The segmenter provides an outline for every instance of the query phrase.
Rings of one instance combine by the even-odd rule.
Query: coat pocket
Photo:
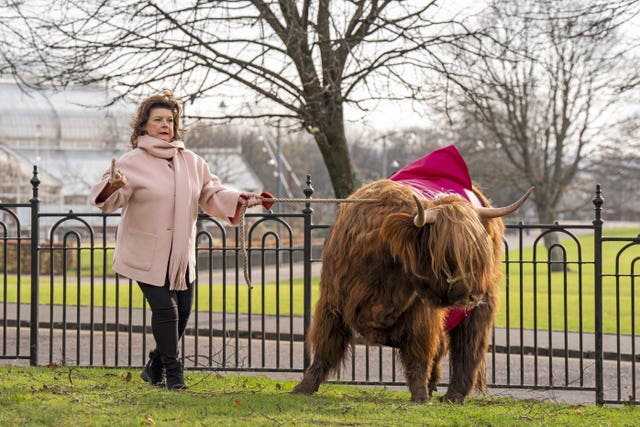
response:
[[[151,269],[155,253],[158,237],[154,234],[133,230],[128,232],[126,236],[123,236],[118,253],[121,262],[133,268],[147,271]]]

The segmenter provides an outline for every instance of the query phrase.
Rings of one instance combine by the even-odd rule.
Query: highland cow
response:
[[[485,357],[496,308],[504,227],[500,217],[516,210],[527,198],[531,190],[516,203],[502,208],[491,208],[486,197],[475,188],[471,188],[467,198],[447,192],[436,194],[432,198],[419,197],[412,185],[391,178],[364,185],[350,197],[357,199],[376,199],[374,203],[353,203],[341,205],[324,247],[319,298],[307,340],[308,349],[314,354],[312,363],[293,392],[311,394],[339,367],[352,340],[358,333],[368,344],[389,346],[398,348],[412,402],[424,402],[430,398],[440,378],[440,362],[448,348],[450,354],[451,372],[448,389],[443,399],[461,404],[474,387],[485,387]],[[453,314],[460,323],[444,330]],[[459,155],[455,149],[447,146],[445,155]],[[469,196],[485,206],[476,206],[469,201]]]

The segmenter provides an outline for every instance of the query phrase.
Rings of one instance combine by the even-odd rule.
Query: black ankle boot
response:
[[[175,357],[168,356],[162,353],[162,362],[165,370],[166,378],[166,388],[173,390],[183,390],[188,388],[184,383],[183,367],[179,360]]]
[[[149,359],[145,367],[140,375],[141,378],[152,385],[163,385],[163,375],[164,371],[163,364],[161,359],[160,354],[157,350],[154,350],[149,353]]]

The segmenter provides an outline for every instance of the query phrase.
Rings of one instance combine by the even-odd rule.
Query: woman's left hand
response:
[[[247,201],[247,207],[251,207],[262,204],[262,199],[260,195],[252,193],[242,193],[240,197],[245,200]]]

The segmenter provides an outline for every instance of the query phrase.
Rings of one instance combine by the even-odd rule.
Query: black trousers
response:
[[[179,353],[179,342],[183,335],[190,315],[193,301],[193,284],[187,280],[188,289],[183,291],[171,291],[169,288],[170,284],[167,278],[163,287],[155,286],[139,282],[138,283],[152,311],[151,322],[152,331],[156,344],[156,350],[170,358],[177,358]]]

